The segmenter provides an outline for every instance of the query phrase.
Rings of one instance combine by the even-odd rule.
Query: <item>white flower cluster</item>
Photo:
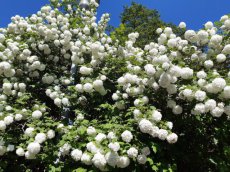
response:
[[[70,144],[67,143],[62,146],[59,151],[60,151],[60,155],[65,156],[69,155],[76,161],[81,161],[83,164],[88,165],[94,165],[98,168],[103,171],[107,169],[108,165],[114,167],[122,168],[126,168],[130,163],[131,159],[136,159],[139,164],[145,164],[147,161],[147,156],[150,155],[150,150],[147,146],[139,150],[139,152],[137,148],[130,146],[130,148],[125,151],[127,153],[124,155],[119,155],[121,147],[119,143],[119,142],[113,140],[118,140],[119,137],[113,132],[110,132],[106,135],[102,133],[97,133],[97,130],[93,127],[91,126],[87,128],[87,135],[92,136],[94,137],[94,141],[87,143],[85,152],[79,149],[76,149],[72,148]],[[127,130],[123,131],[125,132],[122,132],[120,137],[122,141],[127,143],[131,143],[133,136],[131,132]],[[105,148],[104,150],[102,143],[104,140],[108,140],[109,144],[107,145],[110,150],[108,152]],[[171,140],[175,139],[172,135]]]
[[[152,142],[157,138],[172,144],[177,142],[178,138],[177,134],[173,132],[173,123],[167,120],[170,116],[174,115],[179,118],[183,115],[191,114],[198,115],[211,115],[215,118],[230,116],[230,72],[226,66],[226,62],[230,55],[230,43],[226,38],[227,34],[220,34],[230,31],[230,17],[224,15],[220,20],[221,25],[219,29],[211,22],[206,23],[204,29],[197,32],[193,30],[185,30],[186,25],[183,21],[178,25],[186,32],[179,38],[170,27],[159,28],[155,31],[159,34],[158,41],[149,44],[143,49],[134,46],[139,34],[135,33],[130,33],[124,47],[120,45],[118,41],[113,41],[105,32],[109,18],[109,14],[104,14],[98,23],[95,16],[97,4],[94,0],[91,1],[92,10],[78,9],[74,12],[72,7],[68,5],[67,14],[57,8],[53,9],[49,6],[44,6],[41,10],[29,17],[25,18],[18,16],[12,17],[12,21],[5,30],[0,28],[0,131],[6,141],[0,143],[0,156],[7,156],[6,152],[12,152],[17,147],[16,152],[17,156],[23,156],[27,159],[37,159],[40,152],[53,151],[59,152],[56,163],[61,160],[61,156],[71,157],[73,161],[79,161],[86,165],[93,165],[102,171],[107,170],[109,166],[116,168],[126,168],[133,161],[144,165],[152,151],[147,147],[143,147],[144,143],[140,143],[139,136],[147,137]],[[17,145],[13,144],[4,144],[13,140],[11,132],[15,130],[21,134]],[[50,139],[57,141],[57,150],[49,150]],[[125,66],[117,66],[121,60]],[[85,146],[79,146],[78,142],[83,142]]]

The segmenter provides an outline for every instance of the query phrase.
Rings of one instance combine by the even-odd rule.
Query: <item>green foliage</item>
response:
[[[128,38],[128,34],[133,32],[137,32],[139,33],[139,37],[137,40],[135,45],[139,47],[144,48],[144,45],[146,45],[151,42],[157,42],[157,38],[158,36],[155,29],[159,28],[172,27],[173,31],[180,36],[182,32],[183,34],[183,30],[177,28],[174,24],[168,23],[165,22],[160,19],[160,15],[158,11],[156,10],[149,9],[143,5],[132,2],[132,6],[125,6],[123,11],[121,15],[121,23],[119,27],[117,28],[112,32],[111,33],[111,37],[114,39],[118,39],[123,46],[125,42]]]
[[[126,25],[122,23],[123,24],[120,24],[118,28],[114,28],[116,29],[112,32],[111,33],[110,35],[113,40],[119,40],[122,45],[124,46],[125,42],[128,40],[127,33]]]

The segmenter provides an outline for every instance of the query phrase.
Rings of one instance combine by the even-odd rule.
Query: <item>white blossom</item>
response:
[[[0,120],[0,130],[3,131],[6,129],[6,125],[4,121]]]
[[[138,155],[137,160],[139,164],[145,164],[147,161],[147,157],[144,155]]]
[[[117,163],[117,167],[120,168],[127,168],[125,167],[129,166],[130,162],[130,159],[129,158],[125,156],[121,156],[121,158],[120,156]]]
[[[102,169],[104,168],[107,162],[104,155],[98,152],[99,153],[96,153],[92,159],[93,164],[97,167],[97,168]]]
[[[25,154],[25,152],[23,148],[19,148],[16,150],[16,154],[19,156],[24,156]]]
[[[76,161],[82,160],[81,159],[82,155],[82,151],[78,149],[74,149],[71,153],[71,157]]]
[[[127,153],[130,158],[136,158],[138,154],[138,150],[136,148],[132,147],[131,148],[127,150]]]
[[[30,142],[27,148],[27,149],[29,152],[30,153],[34,155],[38,154],[40,152],[41,148],[40,144],[36,142],[32,142],[31,144]]]
[[[120,147],[120,144],[117,142],[113,142],[115,143],[109,143],[108,147],[113,151],[115,152],[119,151]]]
[[[122,140],[128,143],[132,141],[131,140],[133,139],[133,136],[131,132],[127,130],[125,131],[121,134]]]
[[[38,110],[37,110],[33,112],[32,115],[33,118],[38,119],[42,117],[42,112]]]
[[[166,139],[167,139],[168,143],[173,144],[171,143],[176,143],[178,138],[178,136],[174,133],[172,133],[168,135]]]

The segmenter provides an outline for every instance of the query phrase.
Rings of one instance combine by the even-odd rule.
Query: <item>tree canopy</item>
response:
[[[120,17],[121,19],[121,23],[119,27],[115,28],[114,32],[111,33],[111,37],[115,39],[117,39],[122,43],[124,43],[127,39],[128,41],[128,34],[132,33],[133,32],[138,32],[139,36],[135,44],[139,47],[144,48],[145,45],[151,42],[157,42],[158,35],[156,32],[157,28],[171,27],[176,34],[180,34],[184,31],[182,29],[178,29],[174,24],[168,23],[165,22],[160,19],[160,15],[158,11],[157,10],[149,9],[142,5],[134,2],[132,2],[131,6],[125,6],[123,11]]]

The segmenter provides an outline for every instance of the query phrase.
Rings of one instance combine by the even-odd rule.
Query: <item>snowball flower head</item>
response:
[[[97,142],[101,142],[106,139],[106,135],[102,133],[99,133],[95,138],[95,139]]]
[[[142,154],[147,156],[150,155],[150,151],[149,147],[143,147],[145,148],[141,149],[141,152]]]
[[[207,60],[204,62],[204,66],[208,69],[212,68],[214,64],[212,60]]]
[[[156,71],[153,65],[152,64],[148,64],[144,66],[144,68],[147,74],[151,76],[155,74]]]
[[[138,154],[138,150],[136,148],[132,147],[131,148],[127,150],[127,153],[130,158],[136,158]]]
[[[34,128],[30,127],[25,130],[25,135],[29,136],[30,137],[34,136],[33,135]]]
[[[116,139],[117,138],[114,132],[110,132],[107,134],[107,138],[111,140]]]
[[[167,139],[168,143],[172,144],[177,142],[178,138],[178,136],[174,133],[172,133],[168,135],[166,139]]]
[[[152,129],[153,125],[150,121],[146,119],[142,119],[139,123],[139,127],[141,131],[141,132],[146,133],[150,133]]]
[[[25,154],[25,152],[23,148],[19,148],[16,150],[16,154],[19,156],[24,156]]]
[[[156,31],[157,34],[163,33],[161,32],[164,31],[160,28],[159,27]]]
[[[171,122],[167,122],[166,124],[169,129],[171,130],[173,127],[173,123]]]
[[[4,121],[6,125],[11,125],[9,124],[13,123],[14,120],[12,116],[6,116],[4,119]]]
[[[199,114],[205,113],[205,105],[203,103],[199,103],[197,104],[196,104],[194,109],[196,113],[197,112]]]
[[[92,92],[93,88],[93,85],[89,83],[85,83],[87,84],[84,84],[83,89],[84,91],[89,93]]]
[[[141,154],[143,155],[138,155],[137,160],[139,164],[145,164],[147,162],[147,158],[146,155]]]
[[[35,142],[33,142],[29,144],[27,148],[27,149],[31,154],[35,154],[34,155],[39,153],[41,148],[39,143]]]
[[[103,81],[101,80],[96,80],[93,82],[93,86],[95,89],[99,89],[103,87]]]
[[[224,109],[219,107],[215,107],[211,112],[212,116],[217,117],[221,117],[224,112]]]
[[[6,129],[6,125],[4,121],[0,120],[0,130],[3,131]]]
[[[131,132],[127,130],[125,131],[121,134],[122,140],[128,143],[132,141],[131,140],[133,139],[133,136]]]
[[[77,84],[75,87],[75,89],[79,92],[83,92],[83,85],[81,84]]]
[[[117,163],[117,167],[120,168],[127,168],[125,167],[129,166],[130,162],[130,159],[129,158],[125,156],[121,156],[121,158],[120,156]]]
[[[201,101],[203,101],[206,97],[206,92],[199,90],[195,92],[195,96],[196,100]]]
[[[40,144],[46,141],[46,134],[42,133],[38,133],[35,137],[35,142],[40,143]]]
[[[33,118],[38,119],[42,117],[42,112],[38,110],[37,110],[33,112],[32,115]]]
[[[184,36],[186,37],[184,38],[191,42],[194,43],[197,41],[197,36],[195,31],[193,30],[188,30],[186,31]]]
[[[190,89],[185,89],[184,91],[183,89],[183,94],[185,97],[189,99],[190,98],[193,96],[193,91]]]
[[[87,128],[87,133],[88,135],[92,135],[96,134],[96,129],[94,127],[90,126]]]
[[[80,71],[79,72],[84,75],[90,75],[92,73],[93,69],[92,68],[88,68],[84,66],[82,66],[81,68],[80,66]]]
[[[183,29],[186,28],[186,23],[184,22],[180,22],[179,24],[179,28]]]
[[[61,147],[59,148],[61,155],[63,155],[64,156],[69,154],[71,147],[71,145],[67,143],[66,143]]]
[[[81,162],[82,162],[87,165],[91,165],[92,164],[91,157],[89,154],[85,153],[83,153],[81,157]]]
[[[87,143],[86,147],[88,148],[86,149],[92,153],[96,153],[100,151],[99,150],[96,145],[92,142],[88,142],[90,143]]]
[[[160,129],[158,132],[158,135],[159,139],[164,140],[167,138],[168,132],[168,131],[164,129]]]
[[[210,21],[206,23],[205,26],[206,29],[211,29],[213,27],[213,23]]]
[[[187,67],[186,67],[182,69],[181,73],[181,77],[184,79],[190,79],[193,75],[193,70]]]
[[[230,44],[226,44],[228,45],[225,45],[224,49],[222,51],[223,54],[229,55],[230,53]]]
[[[226,82],[225,79],[221,78],[216,78],[212,81],[212,85],[213,89],[218,90],[216,91],[220,91],[226,86]]]
[[[95,154],[92,160],[93,163],[97,168],[102,169],[105,167],[106,163],[107,163],[104,155],[98,152],[98,153]]]
[[[106,160],[108,164],[109,165],[113,167],[115,167],[117,164],[117,162],[119,158],[118,154],[115,152],[107,152],[105,156]]]
[[[207,74],[203,71],[199,71],[198,73],[197,71],[197,76],[199,79],[203,79],[207,77]]]
[[[205,109],[209,111],[209,110],[213,110],[216,106],[217,104],[215,100],[214,99],[210,99],[206,101],[205,104]]]
[[[116,152],[120,149],[120,144],[117,142],[113,142],[115,143],[109,143],[108,147],[113,151]]]
[[[183,108],[179,105],[177,105],[173,107],[173,113],[177,115],[177,114],[181,114],[183,112]]]
[[[14,151],[15,147],[14,145],[9,144],[7,147],[7,151],[10,152]]]
[[[159,111],[155,110],[152,115],[152,119],[157,122],[161,121],[162,115]]]
[[[82,155],[82,151],[78,149],[74,149],[71,153],[71,157],[76,161],[82,160],[81,159]]]
[[[224,62],[226,60],[226,56],[223,54],[218,54],[216,57],[217,62],[220,63]]]
[[[55,136],[55,131],[53,130],[49,130],[47,133],[47,138],[49,139],[53,139]]]
[[[116,101],[120,98],[119,97],[117,93],[113,93],[112,98],[115,102]]]
[[[24,116],[20,114],[16,114],[15,117],[16,122],[17,121],[21,121],[23,117]]]
[[[230,86],[226,86],[224,89],[223,93],[224,97],[224,98],[229,99],[230,97]]]

